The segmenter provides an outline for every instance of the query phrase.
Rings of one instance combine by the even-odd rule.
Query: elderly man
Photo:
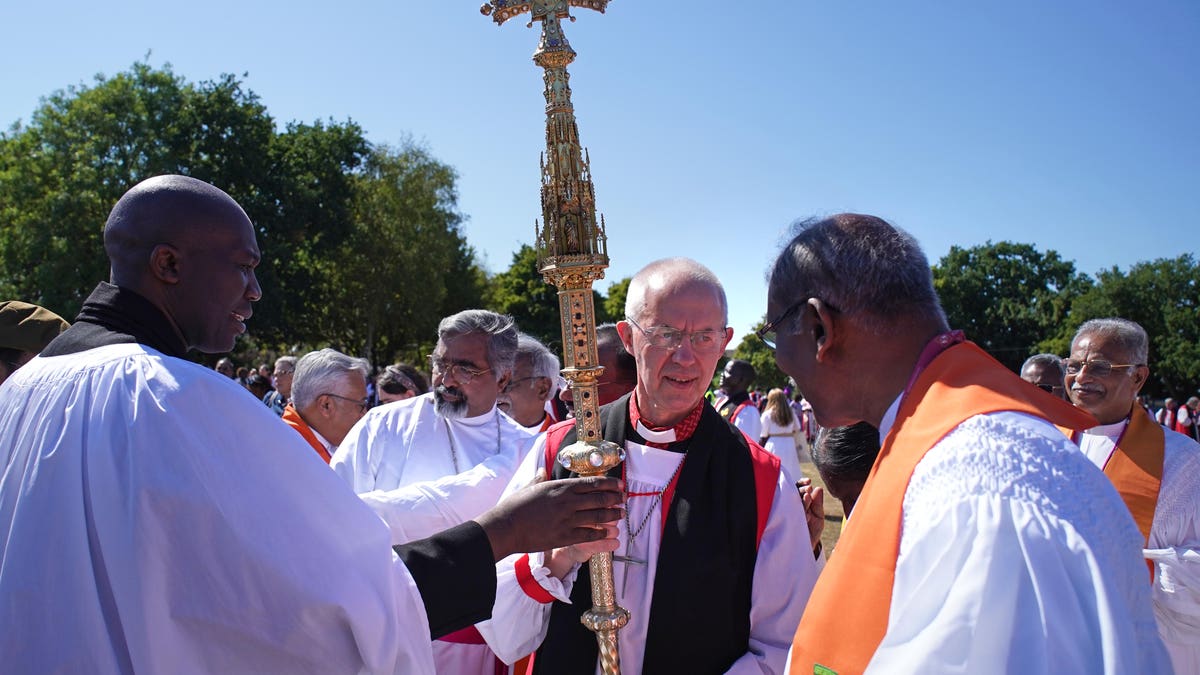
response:
[[[762,426],[760,413],[750,395],[749,388],[756,376],[756,372],[752,364],[745,360],[731,359],[726,364],[719,381],[719,394],[714,402],[714,406],[720,415],[746,434],[749,438],[757,440],[761,435]]]
[[[434,390],[429,394],[373,408],[350,432],[330,462],[335,471],[373,507],[393,530],[393,543],[408,541],[465,522],[495,505],[535,436],[496,408],[497,397],[510,380],[519,334],[511,317],[484,310],[467,310],[443,319],[438,326],[438,343],[430,359]],[[449,674],[495,673],[496,660],[477,631],[468,628],[434,643],[437,672]]]
[[[1031,383],[1045,391],[1064,400],[1068,400],[1064,383],[1064,371],[1061,357],[1051,354],[1037,354],[1026,360],[1022,366],[1020,372],[1021,379]]]
[[[1139,324],[1124,319],[1109,318],[1087,321],[1077,330],[1066,365],[1066,381],[1073,402],[1094,416],[1101,424],[1074,436],[1084,454],[1113,482],[1140,528],[1143,553],[1152,566],[1153,596],[1160,634],[1172,658],[1176,673],[1200,673],[1200,444],[1182,434],[1162,429],[1136,400],[1148,377],[1148,336]]]
[[[292,385],[297,363],[297,358],[293,356],[282,356],[275,361],[273,380],[275,389],[264,396],[262,400],[265,405],[278,415],[282,416],[292,394]]]
[[[68,323],[56,314],[42,307],[28,303],[13,300],[0,302],[0,383],[4,382],[13,372],[32,359],[54,338],[69,327]]]
[[[1129,549],[1139,540],[1135,524],[1110,485],[1053,424],[1079,429],[1094,426],[1094,419],[1063,401],[1042,394],[948,327],[933,287],[929,264],[913,237],[872,216],[845,214],[805,224],[774,263],[769,282],[768,321],[758,333],[775,350],[778,366],[796,380],[823,428],[868,422],[880,430],[882,448],[829,565],[821,575],[796,635],[791,656],[791,673],[998,672],[1161,672],[1170,667],[1154,627],[1140,556]]]
[[[804,519],[793,517],[805,510],[798,493],[780,469],[779,459],[757,446],[715,412],[703,397],[730,337],[725,291],[713,273],[695,261],[679,258],[653,262],[632,277],[626,302],[626,319],[617,324],[623,343],[637,361],[638,384],[632,393],[600,409],[603,437],[626,448],[626,460],[613,474],[626,476],[629,496],[625,521],[619,525],[620,557],[615,573],[616,600],[633,615],[620,634],[622,673],[778,673],[782,669],[790,639],[818,572]],[[591,606],[589,569],[578,565],[590,551],[583,547],[510,558],[502,563],[494,618],[479,628],[507,662],[535,649],[535,673],[595,673],[598,651],[595,636],[580,623],[580,614]],[[516,486],[550,464],[559,448],[576,440],[572,424],[564,422],[543,435],[514,480]],[[555,477],[568,475],[555,463]]]
[[[518,345],[511,376],[497,400],[498,407],[532,434],[541,433],[557,421],[548,413],[548,403],[557,393],[561,366],[558,358],[536,339],[522,332],[518,339]]]
[[[160,176],[137,184],[116,203],[103,232],[113,283],[101,283],[84,303],[76,322],[0,389],[0,445],[5,452],[0,485],[0,660],[8,673],[290,673],[429,672],[433,662],[427,639],[488,616],[494,596],[495,557],[603,537],[592,524],[617,518],[617,484],[577,484],[556,492],[541,484],[459,528],[398,549],[396,559],[381,521],[264,406],[246,406],[246,393],[235,382],[185,358],[190,348],[216,354],[230,351],[261,294],[254,272],[260,256],[251,221],[232,198],[213,186],[184,176]]]
[[[330,463],[331,457],[355,423],[363,416],[367,409],[366,380],[370,369],[365,359],[351,357],[332,349],[328,348],[306,354],[297,362],[292,387],[292,400],[286,407],[281,419],[300,434],[326,463]]]

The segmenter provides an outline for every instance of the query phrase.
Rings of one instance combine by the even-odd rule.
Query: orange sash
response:
[[[285,408],[281,419],[298,432],[317,452],[328,465],[331,461],[331,456],[324,446],[316,436],[308,424],[303,420],[295,409],[292,403],[288,403]]]
[[[844,531],[834,555],[819,578],[793,641],[791,675],[863,673],[886,632],[901,533],[903,498],[913,471],[928,450],[962,422],[976,415],[1004,411],[1027,413],[1078,430],[1096,425],[1095,418],[1062,400],[1030,386],[975,345],[967,342],[947,348],[922,371],[902,400],[894,426],[886,438],[854,510],[854,522]]]
[[[1164,467],[1165,435],[1163,428],[1135,401],[1131,410],[1129,423],[1118,439],[1113,451],[1102,469],[1117,490],[1134,519],[1145,540],[1145,548],[1149,548],[1149,538],[1159,495]],[[1071,429],[1059,428],[1079,445],[1080,439]],[[1154,563],[1147,559],[1151,583],[1154,577]]]

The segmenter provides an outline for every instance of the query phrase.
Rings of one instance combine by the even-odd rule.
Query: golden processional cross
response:
[[[598,365],[592,283],[603,278],[608,261],[604,220],[597,222],[593,182],[590,175],[590,159],[580,146],[566,69],[576,55],[563,34],[560,19],[574,20],[569,7],[584,7],[603,13],[609,0],[536,0],[528,1],[494,0],[480,8],[498,24],[529,11],[531,18],[528,28],[541,21],[541,38],[532,60],[544,69],[546,124],[546,146],[541,162],[541,189],[542,223],[534,227],[539,268],[545,280],[558,289],[564,356],[563,376],[571,381],[575,410],[577,442],[559,451],[558,460],[567,469],[584,476],[603,475],[624,460],[623,448],[601,438],[596,383],[604,369]],[[616,605],[611,552],[595,555],[589,561],[593,608],[584,613],[581,621],[598,635],[601,672],[614,675],[620,672],[617,631],[629,621],[629,611]]]

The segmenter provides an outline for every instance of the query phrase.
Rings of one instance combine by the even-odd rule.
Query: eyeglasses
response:
[[[1037,387],[1048,393],[1054,393],[1060,391],[1062,391],[1065,387],[1048,384],[1036,384]]]
[[[1081,373],[1085,367],[1093,376],[1102,378],[1108,376],[1113,369],[1117,369],[1136,368],[1144,364],[1113,364],[1105,360],[1097,359],[1093,359],[1086,361],[1069,359],[1064,362],[1065,373],[1071,375],[1076,375]]]
[[[528,376],[530,377],[519,378],[514,380],[510,380],[503,389],[503,393],[508,393],[514,390],[519,383],[534,380],[541,379],[541,376]]]
[[[756,336],[771,350],[776,350],[778,337],[777,333],[780,325],[790,317],[810,300],[815,298],[807,297],[799,300],[787,308],[779,315],[775,318],[766,322],[762,327],[755,331]],[[831,310],[835,312],[841,311],[825,300],[824,305]]]
[[[476,369],[461,363],[451,363],[449,364],[433,355],[428,356],[431,367],[432,374],[435,376],[439,374],[452,377],[458,382],[462,384],[468,384],[477,377],[492,370],[492,368],[480,369]]]
[[[330,392],[327,392],[320,395],[328,396],[354,404],[359,408],[359,414],[365,414],[365,413],[369,406],[369,399],[365,398],[363,399],[354,399],[338,395]]]
[[[723,350],[725,343],[726,330],[719,330],[683,331],[667,326],[653,326],[649,328],[643,328],[630,317],[626,316],[626,320],[641,332],[653,347],[674,351],[681,347],[686,336],[689,341],[693,350],[697,353],[704,354],[711,354]]]

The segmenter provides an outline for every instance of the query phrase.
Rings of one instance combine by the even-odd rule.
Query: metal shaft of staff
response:
[[[561,19],[575,20],[570,14],[570,7],[583,7],[604,13],[609,0],[493,0],[496,4],[483,4],[481,12],[500,24],[525,12],[541,24],[541,36],[532,60],[544,70],[546,110],[546,148],[541,161],[542,181],[541,187],[542,223],[535,226],[539,269],[545,280],[558,288],[564,359],[563,377],[571,381],[575,408],[577,442],[560,450],[557,461],[571,471],[586,476],[603,475],[624,460],[624,449],[601,438],[597,397],[597,381],[605,369],[598,365],[592,283],[602,278],[609,261],[603,217],[597,223],[594,189],[590,174],[590,159],[580,145],[566,67],[576,56],[562,31]],[[612,553],[595,554],[589,562],[593,607],[582,615],[582,623],[597,634],[602,674],[619,675],[618,631],[630,620],[629,612],[616,604]]]

